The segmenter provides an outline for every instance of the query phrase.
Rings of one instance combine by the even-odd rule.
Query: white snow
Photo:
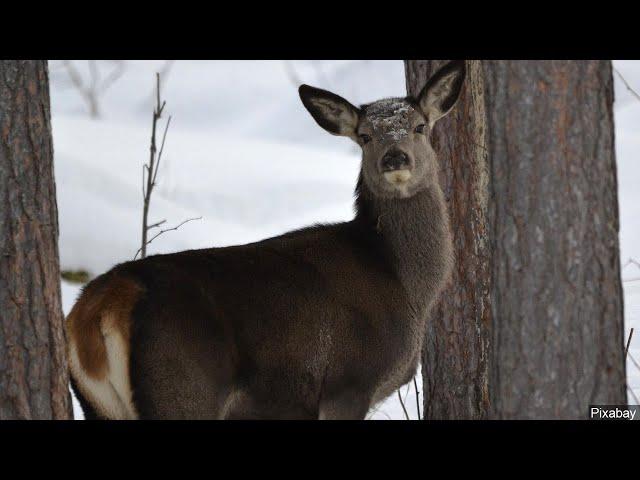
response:
[[[64,314],[67,315],[73,306],[80,292],[81,287],[76,284],[72,284],[66,281],[62,280],[61,285],[61,289],[62,305]],[[77,420],[84,419],[84,415],[77,399],[73,393],[74,392],[70,389],[72,394],[72,398],[74,418]]]
[[[246,243],[318,222],[348,220],[352,215],[353,192],[359,167],[358,148],[348,140],[323,132],[302,106],[288,70],[305,83],[337,92],[355,105],[405,94],[404,65],[399,61],[205,61],[176,61],[163,85],[166,113],[173,116],[149,216],[151,221],[167,220],[166,226],[173,226],[188,218],[202,217],[156,239],[149,247],[150,254],[188,249]],[[70,82],[61,61],[51,61],[50,70],[56,180],[59,212],[61,265],[63,269],[87,269],[96,276],[117,263],[132,259],[139,246],[142,204],[141,169],[148,156],[155,73],[163,68],[165,61],[126,61],[124,75],[100,97],[101,118],[90,119],[82,99]],[[631,96],[616,76],[616,132],[620,202],[622,259],[640,258],[640,187],[640,166],[635,154],[640,148],[640,101]],[[630,352],[640,361],[640,281],[625,283],[626,329],[637,328]],[[405,418],[395,394],[368,415],[374,419]],[[640,62],[622,61],[614,64],[635,88],[640,91]],[[63,308],[67,314],[79,292],[79,287],[62,281]],[[412,384],[401,389],[411,418],[416,418],[416,402]],[[628,365],[629,382],[640,397],[640,369]],[[115,64],[105,61],[97,62],[101,76],[106,77]],[[632,265],[624,270],[625,278],[640,277],[640,269]],[[88,79],[87,61],[75,61],[78,70]],[[82,418],[78,404],[73,403],[77,418]]]

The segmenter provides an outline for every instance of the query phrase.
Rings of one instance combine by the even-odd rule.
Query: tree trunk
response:
[[[489,245],[487,226],[488,190],[488,169],[485,134],[485,104],[480,61],[467,62],[467,79],[455,109],[435,125],[432,137],[433,146],[438,155],[441,169],[440,179],[448,206],[454,234],[454,249],[456,261],[451,284],[444,292],[438,305],[433,308],[432,320],[428,323],[422,362],[424,415],[425,419],[481,419],[487,417],[489,408],[488,375],[490,310],[489,297],[490,280]],[[406,66],[408,94],[417,96],[427,80],[445,61],[407,61]]]
[[[0,246],[2,250],[0,261],[0,419],[70,419],[72,415],[65,350],[60,292],[60,277],[57,238],[58,234],[57,212],[50,119],[49,90],[47,64],[43,61],[0,61]]]
[[[444,169],[443,178],[455,234],[457,266],[453,284],[444,295],[429,326],[423,359],[426,418],[586,418],[589,404],[626,404],[623,346],[623,311],[619,261],[617,192],[613,129],[613,86],[610,61],[489,61],[469,63],[469,81],[455,115],[442,121],[433,136]],[[408,61],[407,66],[408,92],[420,90],[435,62]],[[472,152],[476,145],[488,156]]]
[[[486,62],[485,77],[490,155],[491,161],[491,212],[493,254],[492,273],[493,348],[491,390],[492,416],[498,418],[585,418],[589,404],[626,404],[623,346],[623,306],[619,259],[617,186],[613,126],[613,85],[611,61],[593,61],[495,62]]]

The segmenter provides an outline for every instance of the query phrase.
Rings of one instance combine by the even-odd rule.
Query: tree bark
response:
[[[434,133],[434,143],[444,170],[442,180],[449,203],[458,260],[453,285],[445,293],[428,328],[423,361],[426,418],[586,418],[589,404],[626,404],[623,346],[623,309],[619,259],[617,190],[613,127],[613,85],[610,61],[485,61],[469,63],[469,80],[456,114],[444,120]],[[407,82],[410,95],[419,90],[435,67],[435,62],[408,61]],[[479,144],[484,156],[472,149]]]
[[[424,419],[487,419],[489,404],[488,377],[490,305],[489,300],[490,274],[488,233],[487,229],[488,187],[488,164],[486,144],[483,78],[480,61],[467,62],[467,79],[455,109],[435,125],[432,135],[432,143],[438,156],[441,169],[440,179],[448,205],[454,236],[454,249],[456,260],[452,281],[433,310],[431,320],[428,324],[422,360]],[[406,66],[408,94],[417,96],[428,78],[447,61],[407,61]]]
[[[2,253],[0,260],[0,419],[72,419],[61,305],[56,194],[53,169],[53,154],[51,132],[48,74],[46,61],[0,61],[0,246]]]
[[[486,62],[485,77],[491,169],[491,201],[490,215],[493,249],[492,275],[493,347],[491,390],[492,416],[496,418],[586,418],[589,404],[626,404],[623,326],[623,303],[620,270],[618,233],[619,227],[613,120],[613,83],[611,61],[554,61]]]

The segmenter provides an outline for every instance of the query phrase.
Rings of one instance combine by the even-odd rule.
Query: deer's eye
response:
[[[371,141],[371,137],[367,134],[361,134],[359,136],[363,144],[365,144]]]
[[[416,127],[415,128],[415,132],[418,133],[423,134],[425,131],[426,126],[425,124],[421,124]]]

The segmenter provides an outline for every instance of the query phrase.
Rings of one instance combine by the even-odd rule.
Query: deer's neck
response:
[[[357,219],[367,223],[382,243],[385,255],[406,291],[414,310],[424,316],[450,276],[453,263],[453,249],[447,210],[442,191],[435,182],[410,198],[400,199],[382,199],[374,197],[360,181],[357,205]]]

